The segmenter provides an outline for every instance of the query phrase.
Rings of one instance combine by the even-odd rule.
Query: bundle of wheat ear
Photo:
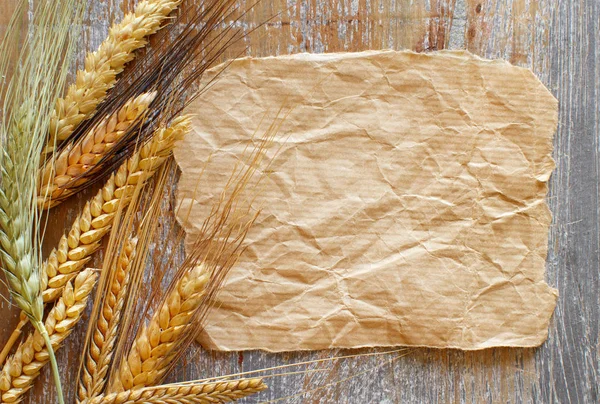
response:
[[[3,104],[0,128],[0,260],[12,301],[22,312],[21,319],[0,353],[0,402],[13,403],[23,400],[46,364],[50,362],[56,387],[56,402],[65,403],[55,353],[81,320],[88,301],[93,301],[84,345],[73,399],[82,403],[210,403],[232,401],[267,388],[260,378],[161,384],[194,338],[227,272],[242,251],[244,238],[257,215],[238,201],[256,173],[269,141],[260,142],[242,171],[233,169],[232,180],[207,219],[192,253],[179,266],[166,257],[158,267],[147,264],[161,210],[163,190],[170,186],[171,154],[176,142],[190,130],[190,118],[180,111],[203,90],[194,87],[199,77],[222,56],[227,47],[242,37],[232,17],[234,0],[143,0],[110,29],[107,39],[93,52],[88,53],[74,83],[67,87],[67,73],[75,55],[87,0],[41,0],[32,5],[26,0],[19,0],[0,48],[1,97]],[[85,205],[45,261],[41,249],[48,216],[54,215],[50,209],[97,181],[105,183]],[[107,238],[102,268],[90,268],[91,258]],[[174,235],[173,244],[181,242],[181,235]],[[21,26],[30,14],[30,27]],[[157,36],[150,46],[149,36]],[[131,338],[130,329],[138,330]]]

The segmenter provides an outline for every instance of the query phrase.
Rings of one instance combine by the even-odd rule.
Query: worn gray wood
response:
[[[596,0],[345,0],[263,0],[244,20],[248,28],[279,11],[283,13],[245,41],[250,54],[258,56],[306,51],[315,52],[388,48],[428,51],[446,48],[465,48],[484,57],[501,58],[532,69],[559,100],[559,127],[555,140],[556,170],[550,181],[549,203],[554,216],[547,263],[547,280],[561,292],[557,308],[551,323],[549,340],[539,349],[494,349],[477,352],[449,350],[417,349],[384,356],[338,360],[333,362],[280,370],[276,372],[327,369],[298,375],[279,376],[268,380],[270,390],[246,401],[373,403],[595,403],[600,401],[598,389],[599,248],[598,175],[600,64],[600,2]],[[275,354],[259,352],[231,353],[190,352],[170,378],[180,380],[234,373],[334,356],[375,351],[360,350]],[[92,10],[85,29],[82,48],[93,49],[103,38],[112,19],[120,17],[134,3],[117,0],[90,0]],[[64,375],[65,392],[72,396],[79,352],[85,327],[81,324],[58,356]],[[85,194],[52,212],[49,246],[53,245],[85,200]],[[54,395],[50,374],[45,370],[36,386],[35,393],[25,402],[52,403]],[[0,343],[4,340],[17,320],[16,310],[1,302]],[[0,11],[9,11],[11,0],[0,0]],[[173,224],[169,216],[162,234]]]

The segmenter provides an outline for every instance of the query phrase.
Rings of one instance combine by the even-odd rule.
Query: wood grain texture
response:
[[[251,29],[266,18],[280,13],[228,54],[235,55],[247,48],[248,55],[262,56],[300,52],[325,52],[388,48],[427,51],[448,48],[465,48],[483,57],[507,59],[513,63],[531,68],[559,99],[559,127],[555,140],[555,157],[557,168],[551,179],[549,202],[554,216],[547,263],[547,279],[561,294],[552,322],[548,341],[538,349],[495,349],[476,352],[449,350],[415,349],[403,353],[369,358],[347,359],[301,367],[288,371],[312,369],[310,373],[277,377],[268,380],[269,390],[246,401],[372,403],[595,403],[600,400],[598,388],[599,353],[599,217],[598,162],[600,59],[600,3],[596,0],[352,0],[262,0],[244,19],[245,29]],[[170,378],[180,380],[239,372],[357,352],[373,352],[377,350],[273,354],[259,352],[231,353],[190,352]],[[91,9],[82,40],[82,50],[95,48],[105,36],[110,22],[132,6],[133,1],[107,0],[90,0]],[[73,396],[78,357],[86,327],[80,325],[58,355],[67,396]],[[53,245],[86,199],[81,195],[52,211],[48,244]],[[44,371],[27,402],[52,404],[54,395],[50,372]],[[6,339],[18,316],[17,311],[1,301],[0,343]],[[0,0],[0,28],[6,24],[12,0]],[[169,215],[160,231],[163,236],[174,223]],[[172,207],[173,200],[165,202],[165,209]]]

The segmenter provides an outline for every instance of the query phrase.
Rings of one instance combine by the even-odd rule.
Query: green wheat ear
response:
[[[51,113],[57,98],[62,93],[77,40],[77,29],[81,24],[85,4],[85,0],[38,0],[31,10],[27,0],[18,0],[12,17],[0,46],[0,257],[0,261],[13,301],[26,315],[44,339],[49,355],[56,384],[59,403],[64,403],[56,361],[47,331],[43,324],[43,304],[40,275],[42,261],[40,252],[42,224],[37,205],[37,172],[40,165],[40,158],[48,133]],[[21,26],[27,11],[34,11],[33,16],[27,29]]]
[[[34,239],[32,223],[36,221],[35,212],[31,210],[32,187],[35,183],[35,176],[27,178],[18,171],[26,172],[28,163],[19,152],[19,148],[28,146],[24,140],[31,127],[32,120],[30,114],[22,107],[13,115],[14,123],[11,127],[12,133],[6,136],[8,144],[2,149],[2,183],[0,187],[0,254],[11,295],[14,301],[31,320],[41,320],[43,315],[43,302],[41,296],[39,271],[37,267],[37,255],[33,245]]]
[[[35,189],[35,175],[31,175],[31,165],[35,164],[26,153],[21,151],[23,147],[28,148],[27,134],[31,133],[33,120],[31,109],[22,105],[12,117],[14,121],[10,126],[11,132],[5,136],[6,141],[2,151],[2,158],[0,193],[0,254],[3,272],[5,273],[12,299],[27,316],[43,337],[48,350],[56,383],[59,402],[64,403],[56,361],[49,336],[43,322],[43,304],[39,271],[38,246],[34,244],[36,237],[35,233],[37,218],[37,211],[31,207],[36,206]]]

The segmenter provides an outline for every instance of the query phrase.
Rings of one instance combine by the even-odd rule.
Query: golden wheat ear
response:
[[[166,187],[168,175],[171,171],[172,165],[170,161],[162,166],[153,186],[143,197],[138,193],[129,208],[117,217],[106,249],[98,291],[91,314],[78,374],[79,385],[77,391],[78,402],[87,402],[103,393],[110,367],[114,356],[118,355],[119,349],[129,330],[132,319],[123,314],[131,311],[130,307],[135,306],[140,285],[142,284],[149,244],[157,227],[156,224],[160,216],[161,198]],[[140,224],[136,222],[135,217],[139,209],[145,212]],[[151,195],[149,203],[141,203],[147,199],[147,194]],[[134,232],[134,237],[129,235]]]
[[[105,118],[96,126],[91,129],[75,142],[59,152],[54,158],[47,161],[41,170],[38,193],[38,206],[45,208],[58,203],[74,193],[73,188],[82,186],[85,177],[80,181],[76,181],[77,178],[94,169],[95,165],[117,144],[136,120],[143,118],[150,104],[156,96],[156,92],[149,92],[140,95],[127,101],[121,108]]]
[[[144,144],[152,133],[164,122],[169,122],[182,111],[183,107],[201,92],[194,87],[202,74],[219,59],[231,44],[242,37],[241,31],[225,20],[235,5],[235,0],[204,1],[198,6],[189,10],[186,15],[160,33],[160,41],[150,47],[123,75],[102,103],[98,105],[94,114],[77,126],[70,136],[56,149],[40,176],[43,180],[38,192],[40,206],[47,208],[56,205],[69,196],[103,178],[119,166],[140,144]],[[156,94],[143,118],[134,120],[109,148],[97,144],[102,153],[87,156],[81,162],[79,152],[82,139],[97,128],[102,127],[107,117],[116,116],[127,102],[148,93]],[[87,165],[85,161],[94,161],[93,167]]]
[[[200,404],[213,403],[223,403],[235,401],[267,389],[267,387],[260,378],[256,378],[204,383],[190,383],[172,384],[126,391],[119,393],[114,393],[103,396],[96,397],[88,402],[90,404],[131,404],[138,403],[161,404],[165,403],[178,404],[189,404],[196,403]]]
[[[262,177],[256,179],[255,175],[265,157],[266,150],[270,147],[278,126],[272,126],[267,134],[245,159],[244,169],[235,168],[229,180],[200,229],[200,233],[161,299],[157,299],[159,305],[153,305],[153,311],[148,322],[141,325],[126,356],[115,363],[105,393],[116,393],[155,385],[161,382],[178,359],[193,340],[214,300],[215,296],[229,271],[243,251],[243,242],[248,231],[256,219],[258,213],[252,213],[250,202],[242,199],[246,190],[254,178],[258,183]]]
[[[157,313],[153,316],[149,324],[141,329],[126,360],[121,362],[118,375],[107,391],[114,392],[119,392],[130,389],[154,385],[162,379],[176,350],[178,340],[182,338],[192,323],[192,317],[202,302],[210,275],[204,266],[198,266],[184,275],[169,294]]]
[[[87,354],[85,355],[83,371],[78,390],[78,402],[84,402],[101,394],[104,388],[105,380],[112,358],[113,350],[118,334],[121,315],[125,302],[131,277],[132,267],[135,256],[135,249],[137,242],[137,238],[130,238],[126,242],[114,265],[114,269],[107,283],[107,288],[102,292],[103,298],[91,336],[91,340],[87,346]]]
[[[145,183],[171,155],[176,142],[191,130],[190,116],[182,116],[173,121],[170,126],[157,130],[150,142],[145,145],[127,161],[121,165],[115,174],[111,176],[103,188],[84,207],[82,214],[75,221],[69,233],[62,237],[57,248],[53,250],[43,268],[42,281],[45,287],[43,291],[45,303],[51,301],[60,293],[60,288],[86,264],[92,253],[98,249],[102,239],[111,229],[119,207],[125,208],[129,204],[131,196],[136,187],[140,183]]]
[[[39,375],[42,368],[50,360],[49,349],[42,335],[37,330],[29,335],[16,351],[6,362],[0,374],[0,396],[3,403],[12,403],[20,401],[22,397],[33,385],[34,380]],[[92,290],[96,282],[97,276],[94,270],[88,269],[79,273],[75,279],[71,281],[63,288],[62,295],[48,314],[43,326],[47,331],[52,349],[57,350],[70,333],[80,319]]]
[[[147,45],[147,38],[158,31],[171,13],[179,6],[182,0],[149,0],[138,3],[133,12],[126,14],[122,21],[113,25],[110,29],[108,36],[95,52],[87,53],[84,69],[77,72],[76,82],[70,86],[65,97],[57,100],[50,122],[50,136],[46,150],[47,154],[70,136],[78,125],[95,111],[99,103],[103,101],[108,90],[113,87],[116,82],[118,74],[122,72],[128,62],[134,59],[135,51]]]
[[[43,263],[39,281],[44,303],[51,303],[60,296],[65,285],[83,269],[90,259],[92,254],[99,248],[103,237],[110,232],[116,214],[120,206],[124,209],[129,203],[133,192],[138,184],[146,182],[171,155],[174,146],[190,129],[190,116],[176,118],[168,127],[158,129],[148,143],[142,147],[111,176],[106,183],[91,200],[86,203],[81,213],[75,220],[68,233],[62,236],[57,247],[51,252],[47,261]],[[13,332],[11,337],[1,353],[7,355],[26,322],[21,321]],[[1,365],[5,358],[0,358]]]

